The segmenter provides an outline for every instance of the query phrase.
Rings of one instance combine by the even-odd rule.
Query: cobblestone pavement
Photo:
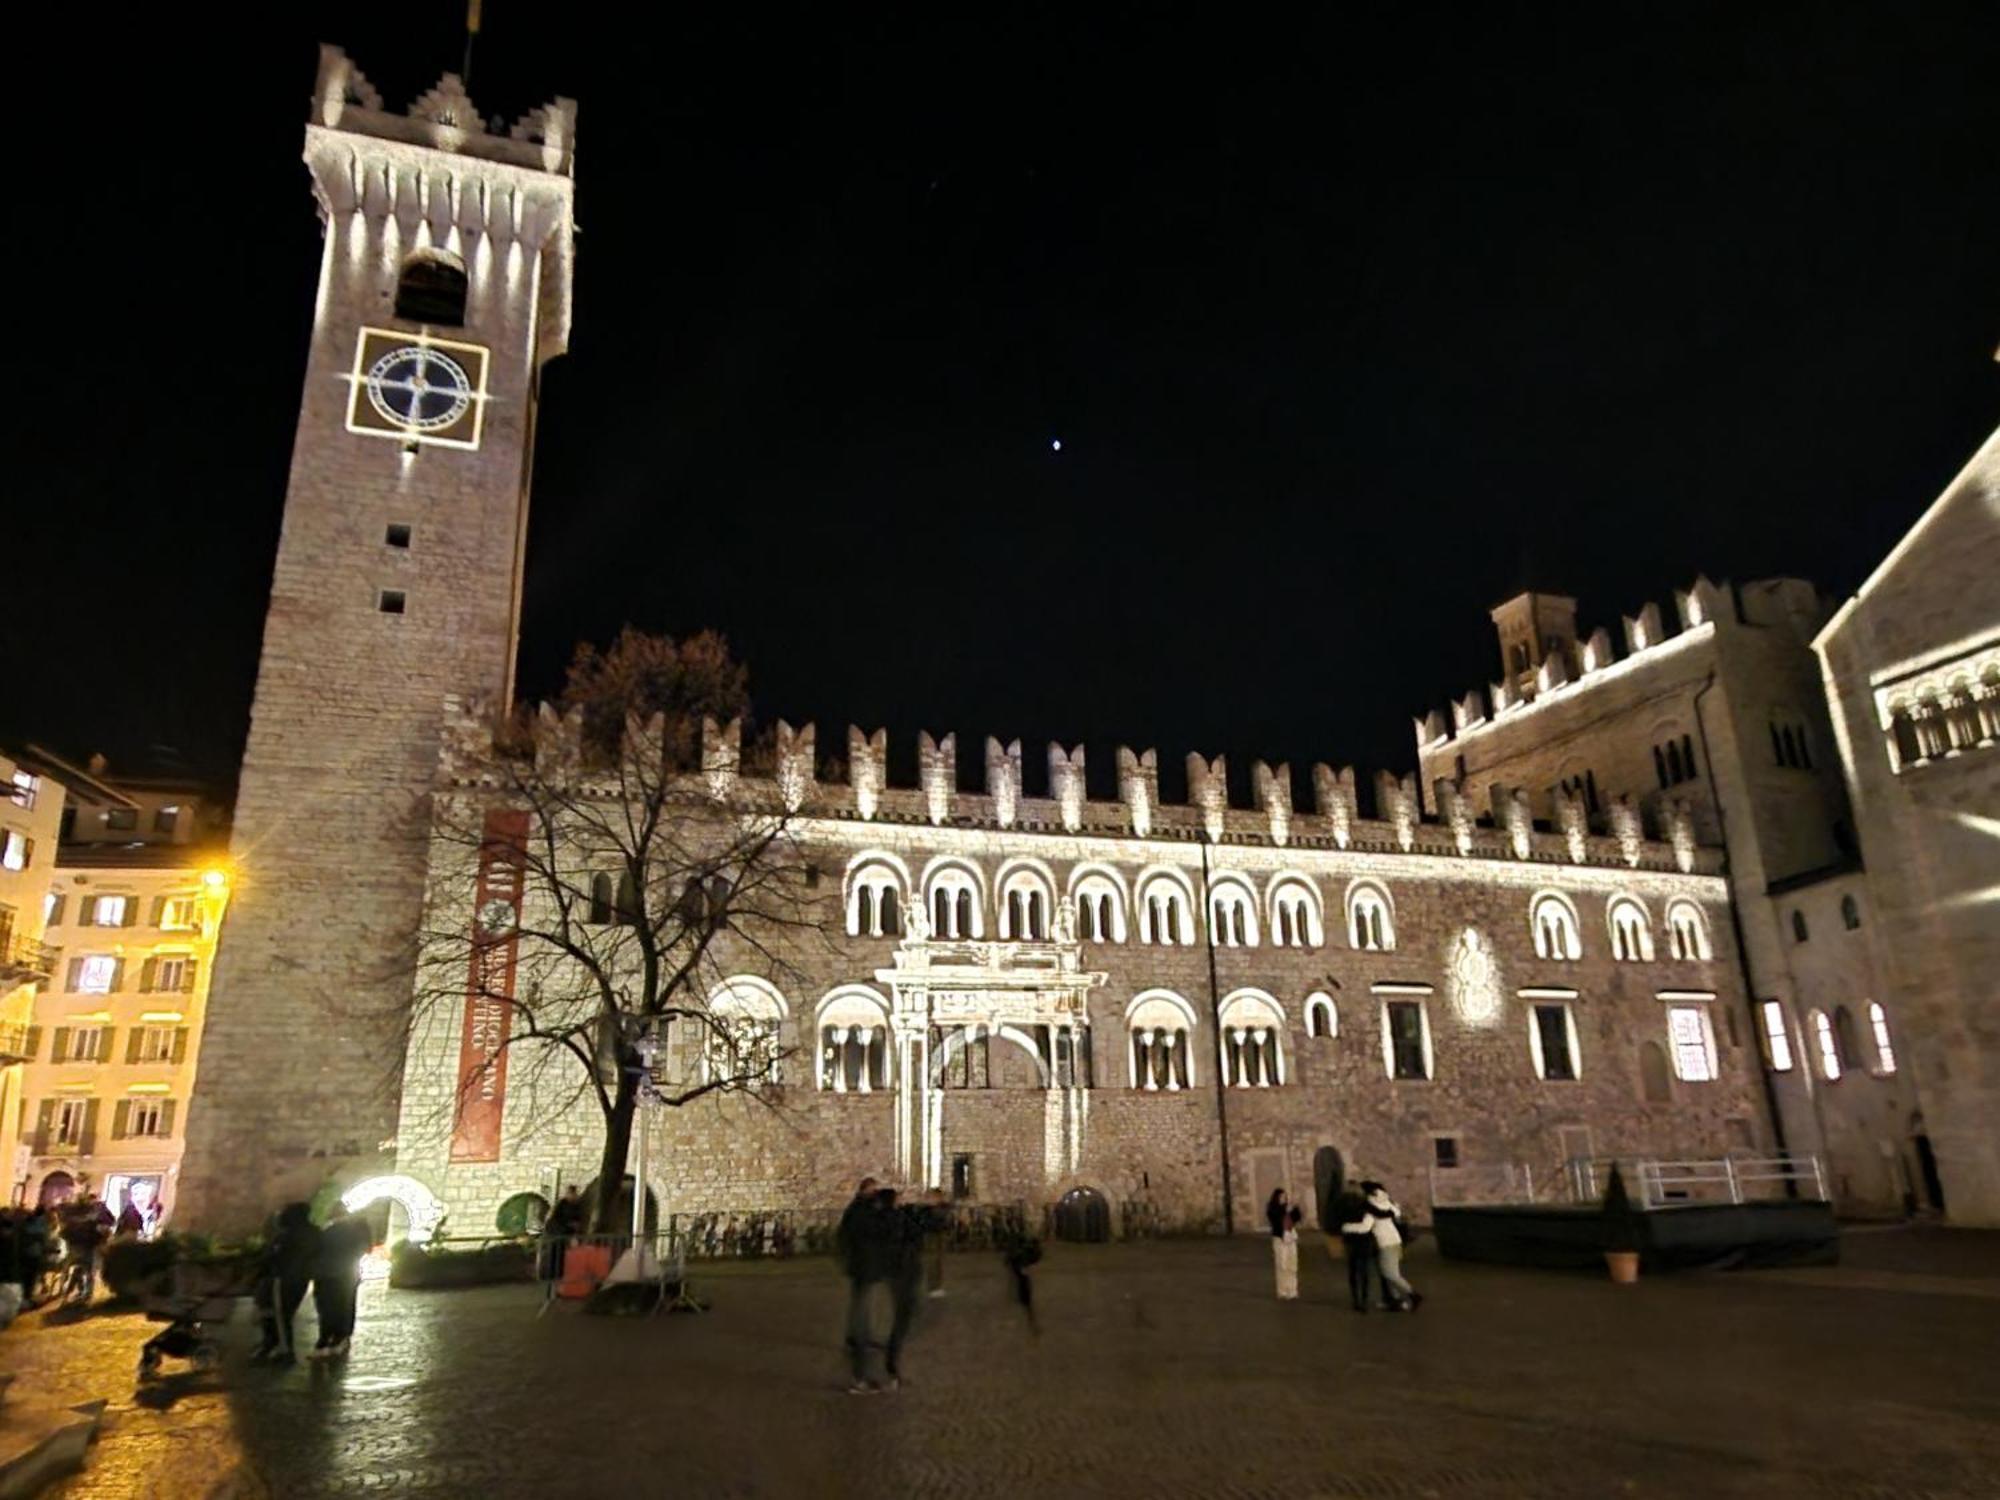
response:
[[[844,1395],[837,1346],[845,1290],[825,1262],[730,1267],[704,1279],[712,1313],[637,1320],[583,1318],[565,1307],[538,1319],[530,1288],[421,1293],[367,1289],[354,1354],[343,1368],[267,1371],[243,1363],[251,1330],[239,1322],[224,1369],[134,1398],[132,1362],[149,1326],[135,1316],[99,1314],[66,1324],[35,1317],[0,1338],[0,1358],[48,1396],[111,1398],[106,1430],[86,1472],[58,1486],[60,1500],[236,1500],[350,1494],[507,1497],[581,1494],[958,1496],[1189,1495],[1309,1500],[1316,1496],[1991,1496],[2000,1458],[2000,1391],[1989,1362],[2000,1341],[2000,1302],[1979,1292],[2000,1268],[1955,1252],[1964,1295],[1938,1290],[1929,1264],[1898,1290],[1892,1255],[1875,1246],[1857,1284],[1847,1271],[1654,1278],[1626,1289],[1589,1277],[1453,1266],[1416,1254],[1410,1271],[1431,1298],[1418,1316],[1352,1315],[1340,1269],[1303,1244],[1301,1303],[1275,1302],[1265,1244],[1251,1241],[1053,1248],[1036,1275],[1044,1335],[1031,1340],[991,1257],[954,1257],[905,1361],[913,1381],[898,1395]]]

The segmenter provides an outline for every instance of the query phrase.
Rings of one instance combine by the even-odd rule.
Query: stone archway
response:
[[[1109,1240],[1111,1232],[1110,1206],[1103,1193],[1091,1186],[1077,1186],[1063,1194],[1056,1204],[1052,1216],[1054,1237],[1060,1240],[1082,1243],[1102,1243]]]
[[[372,1204],[385,1200],[402,1209],[405,1217],[405,1239],[413,1245],[422,1245],[432,1237],[445,1213],[445,1205],[426,1185],[414,1178],[397,1173],[364,1179],[341,1193],[341,1203],[351,1213],[360,1213]]]

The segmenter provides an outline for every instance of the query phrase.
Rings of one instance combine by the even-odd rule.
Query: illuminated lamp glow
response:
[[[351,1212],[357,1212],[385,1198],[403,1208],[407,1223],[406,1237],[409,1243],[420,1246],[428,1241],[444,1213],[445,1204],[422,1183],[405,1175],[385,1175],[365,1179],[344,1192],[340,1202]]]

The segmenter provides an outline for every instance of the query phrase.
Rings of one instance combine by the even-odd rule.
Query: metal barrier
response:
[[[1827,1196],[1823,1171],[1817,1155],[1742,1157],[1673,1161],[1636,1158],[1573,1158],[1539,1173],[1528,1164],[1504,1163],[1430,1169],[1431,1202],[1434,1206],[1593,1205],[1602,1201],[1613,1165],[1620,1169],[1636,1207],[1653,1210],[1693,1204],[1798,1196],[1824,1201]]]
[[[1824,1177],[1817,1155],[1756,1158],[1725,1157],[1720,1159],[1687,1161],[1642,1161],[1635,1164],[1641,1206],[1650,1209],[1720,1201],[1739,1205],[1748,1199],[1782,1196],[1803,1191],[1810,1184],[1810,1198],[1826,1199]]]

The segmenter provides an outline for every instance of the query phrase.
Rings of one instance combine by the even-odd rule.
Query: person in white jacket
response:
[[[1381,1280],[1390,1296],[1400,1300],[1391,1304],[1392,1308],[1406,1307],[1413,1312],[1419,1308],[1423,1298],[1402,1275],[1400,1268],[1402,1238],[1396,1224],[1401,1210],[1379,1182],[1369,1181],[1362,1184],[1365,1200],[1365,1210],[1361,1218],[1342,1226],[1343,1234],[1370,1235],[1376,1244]]]

